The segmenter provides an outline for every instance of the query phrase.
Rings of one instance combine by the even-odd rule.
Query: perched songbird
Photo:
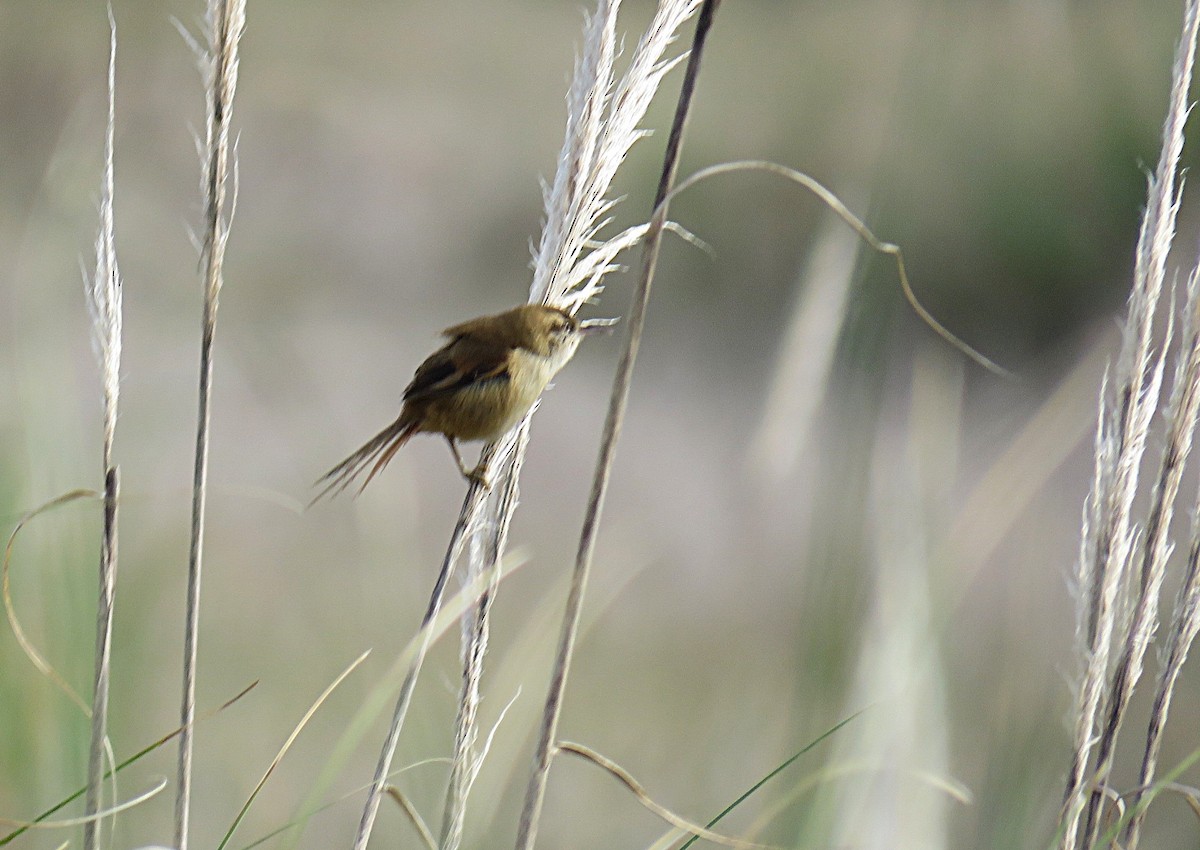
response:
[[[580,321],[561,309],[538,304],[526,304],[499,314],[473,319],[442,331],[451,341],[422,362],[403,394],[403,405],[399,417],[315,483],[325,486],[315,499],[343,490],[369,466],[370,470],[358,491],[380,472],[410,437],[423,431],[445,435],[463,476],[489,487],[480,465],[469,471],[460,456],[457,440],[495,441],[521,420],[557,372],[571,359],[584,335],[612,327],[617,319],[596,319]]]

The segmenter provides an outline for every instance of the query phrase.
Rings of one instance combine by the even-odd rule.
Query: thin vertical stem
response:
[[[534,763],[519,824],[516,846],[519,850],[532,850],[544,801],[550,763],[556,740],[563,696],[578,630],[594,549],[596,533],[610,476],[616,445],[626,409],[633,371],[644,326],[646,310],[668,208],[667,195],[676,175],[683,136],[692,101],[704,44],[720,0],[703,0],[668,143],[655,200],[653,215],[644,241],[641,274],[630,312],[627,344],[616,374],[602,438],[600,452],[581,535],[554,666],[535,753]]]
[[[360,821],[354,844],[354,850],[363,850],[367,847],[398,743],[400,734],[418,677],[434,631],[428,627],[440,612],[449,578],[461,551],[468,530],[478,514],[486,493],[480,484],[473,482],[465,499],[421,624],[422,639],[402,685]]]
[[[1147,627],[1144,605],[1146,582],[1129,577],[1138,534],[1132,516],[1147,439],[1159,401],[1167,341],[1156,344],[1153,333],[1179,206],[1179,165],[1188,113],[1188,97],[1200,23],[1200,4],[1189,0],[1174,58],[1168,109],[1162,132],[1162,147],[1155,172],[1148,182],[1148,198],[1140,229],[1122,348],[1114,373],[1115,397],[1111,402],[1103,394],[1096,447],[1096,467],[1084,518],[1084,537],[1079,566],[1084,668],[1075,696],[1072,754],[1064,793],[1058,843],[1062,850],[1092,847],[1098,837],[1104,799],[1102,793],[1111,773],[1113,749],[1127,692],[1135,680],[1131,653],[1123,653],[1115,668],[1112,659],[1123,610],[1137,611],[1133,618]],[[1117,707],[1105,723],[1100,717],[1105,703]]]
[[[203,185],[205,190],[204,293],[200,362],[197,435],[193,479],[193,494],[186,605],[177,798],[175,812],[175,845],[178,850],[187,850],[192,769],[200,595],[207,486],[214,339],[220,289],[223,283],[223,260],[232,212],[227,200],[227,186],[230,175],[230,124],[238,71],[238,44],[245,25],[245,0],[210,0],[207,23],[210,29],[210,51],[201,58],[208,94],[206,162]]]
[[[100,822],[94,818],[101,806],[108,724],[112,629],[117,567],[117,503],[119,491],[119,475],[112,458],[119,399],[122,334],[122,305],[121,282],[116,256],[114,214],[114,162],[116,27],[111,5],[108,9],[110,44],[108,68],[108,112],[104,148],[104,164],[100,204],[100,224],[96,240],[96,270],[88,288],[88,302],[93,322],[93,337],[100,364],[104,413],[102,447],[102,467],[105,471],[104,514],[99,570],[91,733],[85,803],[84,850],[95,850],[99,845]]]
[[[104,774],[103,763],[104,743],[107,733],[111,656],[111,641],[117,565],[117,507],[119,492],[119,473],[117,467],[110,467],[105,477],[103,534],[99,569],[100,581],[97,615],[96,659],[92,716],[92,737],[89,754],[87,795],[85,805],[85,814],[90,817],[98,811]],[[89,850],[98,846],[99,823],[95,820],[87,820],[84,825],[84,847]]]
[[[458,711],[456,716],[454,746],[443,814],[440,850],[457,850],[462,841],[468,798],[485,754],[478,750],[478,710],[480,702],[484,658],[488,648],[490,611],[503,576],[501,560],[518,497],[520,473],[529,439],[531,412],[517,430],[511,452],[503,457],[500,491],[492,499],[491,521],[476,530],[476,541],[483,537],[482,553],[477,557],[467,557],[465,584],[484,572],[493,575],[488,586],[470,612],[463,617],[462,678]]]
[[[207,317],[209,311],[205,309],[206,318],[202,337],[197,438],[193,476],[193,494],[185,627],[183,673],[183,693],[180,722],[181,730],[179,752],[176,807],[176,848],[187,850],[193,753],[193,725],[195,720],[197,645],[208,463],[210,415],[210,390],[213,368],[211,354],[214,330]]]

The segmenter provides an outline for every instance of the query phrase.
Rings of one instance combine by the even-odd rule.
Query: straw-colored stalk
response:
[[[649,226],[644,237],[641,270],[630,311],[626,346],[615,376],[592,487],[586,511],[549,687],[535,749],[534,762],[519,823],[516,847],[520,850],[533,850],[544,800],[550,763],[557,744],[557,729],[594,552],[595,540],[619,435],[626,407],[663,231],[668,213],[667,196],[674,181],[704,46],[719,0],[703,1],[669,138]]]
[[[485,494],[484,489],[478,482],[473,482],[465,498],[432,593],[419,631],[420,639],[401,686],[387,734],[385,738],[354,842],[354,850],[366,850],[382,798],[386,790],[392,763],[417,679],[433,635],[432,624],[441,610],[448,581],[462,550],[469,528],[478,514]]]
[[[188,570],[180,736],[175,823],[175,845],[178,850],[187,850],[191,788],[199,611],[208,464],[213,347],[220,290],[223,283],[223,264],[236,191],[229,192],[231,172],[236,170],[231,161],[230,127],[239,66],[238,45],[245,27],[245,0],[209,0],[205,24],[210,44],[203,49],[193,40],[206,90],[207,110],[205,141],[200,151],[203,159],[202,188],[205,206],[202,256],[204,292],[200,360],[198,418],[193,483],[192,519]]]
[[[1160,476],[1151,510],[1142,569],[1142,593],[1114,680],[1114,691],[1110,698],[1108,723],[1101,741],[1101,764],[1110,764],[1112,748],[1133,688],[1142,669],[1142,659],[1159,618],[1157,614],[1158,599],[1171,547],[1166,536],[1183,471],[1192,446],[1192,439],[1200,407],[1200,265],[1189,275],[1184,344],[1186,353],[1177,365],[1173,395],[1167,414],[1169,432],[1161,463]],[[1200,526],[1195,523],[1183,581],[1176,603],[1165,654],[1165,662],[1157,683],[1137,789],[1129,802],[1135,813],[1126,827],[1124,846],[1131,850],[1137,845],[1144,814],[1138,807],[1146,788],[1153,782],[1164,728],[1178,674],[1200,625],[1197,604],[1200,584],[1197,580],[1197,553],[1200,549]]]
[[[106,745],[111,661],[111,644],[117,568],[117,505],[119,478],[112,454],[118,408],[122,343],[122,288],[115,247],[114,204],[114,153],[116,27],[111,7],[108,11],[110,27],[110,46],[107,81],[108,107],[100,204],[100,222],[95,244],[96,268],[87,288],[87,301],[92,320],[93,340],[100,366],[103,403],[102,467],[105,473],[104,514],[100,560],[91,734],[85,807],[84,849],[91,850],[99,846],[99,822],[93,818],[101,807]]]
[[[554,180],[545,191],[546,220],[536,255],[529,301],[554,304],[574,312],[601,291],[603,276],[616,269],[616,256],[639,241],[647,226],[633,226],[596,245],[614,203],[609,197],[610,183],[633,143],[646,134],[638,127],[662,78],[679,60],[663,58],[678,29],[699,6],[699,0],[664,0],[635,50],[626,73],[616,84],[613,64],[616,53],[615,24],[619,1],[600,0],[585,26],[585,39],[568,97],[567,129]],[[427,608],[426,619],[437,615],[451,570],[465,548],[471,552],[462,581],[495,569],[503,554],[507,529],[517,502],[517,481],[528,435],[529,417],[499,443],[485,447],[481,460],[494,487],[485,493],[475,484],[469,489]],[[463,687],[455,736],[456,748],[443,818],[443,847],[458,846],[470,787],[480,767],[477,724],[483,656],[486,650],[488,609],[495,595],[489,591],[465,624]],[[366,848],[416,679],[425,654],[423,647],[416,655],[399,694],[355,840],[355,850]],[[467,537],[479,535],[468,548]]]
[[[1140,570],[1132,570],[1138,534],[1132,511],[1150,428],[1158,408],[1170,328],[1156,341],[1154,327],[1179,205],[1177,181],[1197,31],[1197,2],[1189,2],[1172,74],[1173,81],[1160,158],[1149,184],[1148,202],[1141,226],[1122,351],[1112,376],[1112,398],[1102,389],[1093,486],[1084,511],[1084,530],[1078,577],[1080,600],[1079,630],[1085,666],[1076,695],[1072,761],[1067,776],[1060,836],[1063,850],[1092,845],[1099,831],[1101,803],[1111,769],[1115,740],[1132,690],[1140,676],[1145,649],[1157,624],[1157,598],[1170,548],[1166,536],[1183,461],[1190,443],[1183,392],[1183,372],[1177,373],[1172,422],[1149,519]],[[1086,806],[1088,822],[1081,837],[1080,822]]]
[[[466,562],[471,571],[469,581],[484,573],[474,573],[477,565],[492,564],[491,581],[477,603],[461,620],[461,662],[463,667],[459,706],[455,724],[455,741],[445,803],[440,846],[441,850],[454,850],[460,846],[464,830],[467,800],[487,754],[486,746],[479,748],[478,712],[482,696],[483,661],[488,648],[490,611],[503,574],[500,570],[500,554],[505,550],[510,525],[519,496],[519,474],[529,436],[528,426],[518,428],[511,460],[515,467],[504,477],[503,488],[496,499],[489,500],[486,506],[493,514],[492,521],[477,523],[474,529]]]

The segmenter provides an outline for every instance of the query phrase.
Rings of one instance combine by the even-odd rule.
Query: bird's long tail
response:
[[[399,418],[368,441],[361,447],[315,482],[314,486],[325,486],[310,502],[310,506],[328,495],[335,496],[344,490],[369,466],[370,471],[358,489],[356,495],[388,464],[398,450],[417,432],[419,423],[405,421]]]

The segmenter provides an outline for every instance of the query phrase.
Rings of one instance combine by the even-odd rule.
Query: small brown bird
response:
[[[313,501],[342,491],[369,466],[370,470],[359,489],[359,493],[389,462],[414,433],[440,433],[446,438],[463,475],[470,481],[489,486],[481,466],[468,470],[459,452],[457,440],[495,441],[521,420],[557,372],[571,359],[584,335],[611,328],[618,319],[579,320],[559,308],[528,303],[496,315],[481,317],[450,327],[442,332],[451,341],[422,362],[403,394],[403,405],[399,417],[315,483],[325,487]]]

